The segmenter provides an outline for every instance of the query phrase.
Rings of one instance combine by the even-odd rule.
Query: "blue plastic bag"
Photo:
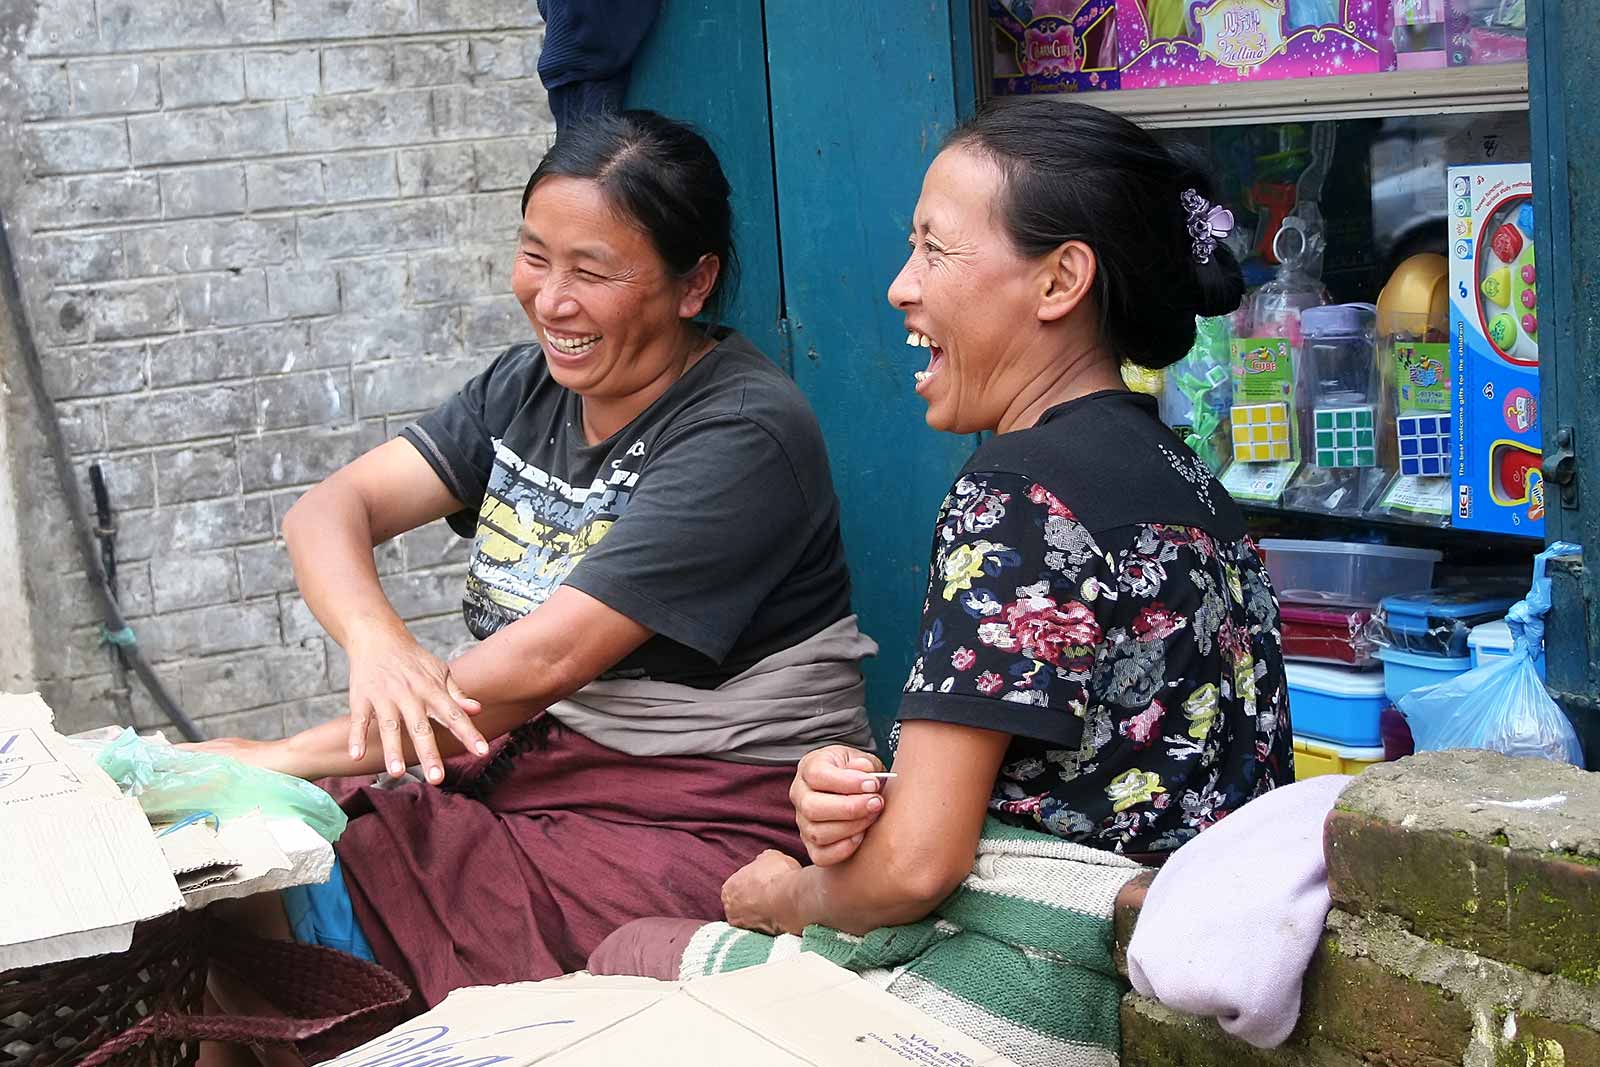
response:
[[[1400,700],[1399,708],[1408,721],[1419,752],[1462,748],[1494,750],[1512,756],[1536,757],[1583,766],[1583,754],[1575,731],[1560,707],[1550,698],[1534,666],[1534,654],[1543,645],[1544,617],[1550,606],[1550,582],[1543,572],[1549,556],[1576,553],[1579,547],[1563,542],[1552,545],[1535,559],[1533,584],[1527,597],[1511,608],[1506,619],[1514,640],[1511,656],[1495,660],[1437,685],[1416,689]]]

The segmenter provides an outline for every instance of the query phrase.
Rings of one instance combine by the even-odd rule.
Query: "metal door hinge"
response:
[[[1544,457],[1541,470],[1545,481],[1559,488],[1561,506],[1565,509],[1576,509],[1578,504],[1577,457],[1575,451],[1575,432],[1572,427],[1558,427],[1556,438],[1556,449]]]

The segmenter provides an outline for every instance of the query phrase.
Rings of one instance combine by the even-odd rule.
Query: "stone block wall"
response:
[[[144,649],[183,706],[211,733],[270,737],[340,713],[347,668],[297,596],[277,529],[299,492],[438,402],[529,326],[508,291],[520,191],[555,129],[535,69],[543,35],[534,0],[17,0],[0,6],[0,200],[29,320],[78,470],[102,464],[116,515],[121,600]],[[33,676],[6,678],[7,686],[38,685],[68,730],[114,720],[159,726],[155,707],[116,670],[68,530],[63,499],[44,454],[14,352],[0,352],[9,393],[2,428],[9,441],[20,555],[28,632]],[[426,642],[444,651],[467,637],[457,615],[465,545],[439,523],[381,549],[378,562],[391,597]]]
[[[1600,1067],[1600,775],[1537,760],[1516,760],[1483,751],[1422,754],[1369,770],[1347,789],[1327,823],[1325,843],[1334,908],[1306,978],[1300,1022],[1289,1042],[1275,1050],[1258,1050],[1226,1035],[1214,1022],[1186,1016],[1130,992],[1123,1004],[1125,1067]],[[1136,919],[1119,915],[1119,941],[1125,946]]]

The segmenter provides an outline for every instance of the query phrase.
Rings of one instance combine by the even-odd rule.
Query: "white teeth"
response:
[[[548,338],[550,345],[560,352],[567,355],[580,355],[592,349],[601,339],[601,335],[591,335],[586,337],[574,338],[562,338],[552,337]]]
[[[924,348],[928,348],[932,346],[931,340],[927,335],[922,335],[920,341],[920,346]]]
[[[905,344],[909,346],[919,346],[919,335],[913,331],[908,333]]]
[[[923,370],[914,372],[914,378],[919,383],[923,382],[928,377],[930,372]]]
[[[909,331],[905,342],[908,346],[928,348],[934,346],[930,338],[915,331]]]

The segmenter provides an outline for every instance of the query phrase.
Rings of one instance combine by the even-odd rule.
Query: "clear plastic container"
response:
[[[1293,603],[1328,604],[1375,607],[1385,596],[1432,587],[1434,566],[1443,556],[1437,550],[1331,541],[1267,539],[1259,544],[1266,556],[1267,567],[1280,601]]]
[[[1360,515],[1388,481],[1387,463],[1389,414],[1376,361],[1376,307],[1368,304],[1343,304],[1307,308],[1301,312],[1303,339],[1296,361],[1300,432],[1305,462],[1283,499],[1285,508],[1323,514]]]

